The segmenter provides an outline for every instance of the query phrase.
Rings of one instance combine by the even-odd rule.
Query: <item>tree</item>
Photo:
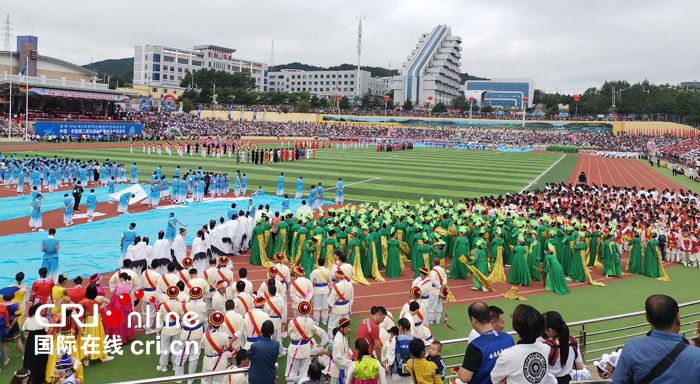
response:
[[[339,106],[342,109],[349,109],[350,107],[350,105],[349,100],[347,96],[344,96],[340,99]]]
[[[311,106],[310,102],[305,100],[303,100],[299,102],[298,107],[298,112],[303,113],[304,113],[308,112]]]
[[[559,114],[559,108],[556,104],[547,110],[547,114],[550,115],[555,115]]]
[[[481,112],[486,113],[490,113],[494,110],[492,106],[483,106],[480,108]]]
[[[435,113],[442,113],[447,112],[447,107],[444,103],[440,102],[439,102],[432,108],[432,112]]]
[[[193,108],[193,104],[191,100],[189,99],[184,99],[180,102],[182,103],[183,111],[185,113],[189,113]]]
[[[410,99],[406,99],[406,100],[403,104],[402,108],[404,109],[402,110],[408,111],[412,110],[414,106],[411,100]]]
[[[318,107],[323,108],[327,108],[330,104],[328,99],[324,97],[320,97],[318,101]]]
[[[361,100],[362,104],[362,108],[371,108],[373,104],[371,96],[369,94],[365,94],[362,98]]]
[[[315,95],[311,97],[310,102],[310,106],[315,108],[319,106],[319,98]]]

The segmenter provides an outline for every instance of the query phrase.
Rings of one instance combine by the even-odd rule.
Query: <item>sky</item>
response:
[[[700,36],[697,32],[697,17],[700,13],[700,0],[592,0],[575,2],[559,0],[518,1],[428,0],[369,0],[339,1],[335,0],[257,1],[206,0],[196,1],[170,0],[166,2],[123,0],[116,2],[77,0],[35,0],[31,1],[7,1],[0,16],[4,22],[8,13],[12,24],[12,48],[16,50],[16,36],[33,34],[39,37],[39,53],[81,65],[106,59],[133,57],[134,45],[149,44],[186,48],[205,43],[237,49],[236,58],[270,63],[272,39],[274,39],[274,64],[297,62],[318,66],[357,63],[357,16],[364,15],[361,65],[401,68],[420,37],[442,23],[451,27],[452,34],[463,38],[461,72],[488,78],[532,78],[537,89],[568,94],[580,93],[590,87],[600,87],[605,80],[626,80],[633,83],[646,79],[655,84],[673,84],[700,79]]]

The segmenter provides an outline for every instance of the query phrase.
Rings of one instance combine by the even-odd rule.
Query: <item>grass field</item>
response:
[[[139,169],[139,178],[146,182],[157,166],[162,165],[165,175],[170,176],[178,164],[184,170],[201,168],[205,171],[226,172],[231,176],[238,170],[248,176],[248,191],[254,191],[260,185],[269,193],[275,193],[277,186],[277,177],[284,171],[286,192],[294,194],[298,177],[303,176],[306,192],[312,183],[321,183],[327,189],[335,186],[338,178],[342,178],[345,185],[345,198],[347,202],[360,201],[389,201],[404,200],[415,202],[422,198],[427,200],[445,198],[456,200],[460,198],[469,198],[518,192],[530,183],[561,158],[562,154],[536,153],[520,153],[419,148],[413,150],[388,153],[376,152],[375,148],[339,150],[333,149],[318,150],[317,159],[260,165],[240,164],[229,158],[219,159],[186,156],[148,155],[142,153],[140,148],[135,148],[135,154],[130,154],[128,148],[64,150],[57,150],[47,147],[46,151],[18,152],[19,155],[78,158],[82,160],[96,159],[102,162],[107,158],[114,162],[126,164],[129,178],[131,164],[136,162]],[[548,181],[567,180],[576,164],[577,156],[566,156],[534,185],[532,190]],[[327,191],[327,199],[334,199],[334,191]]]
[[[659,167],[655,166],[650,168],[665,176],[689,190],[696,192],[700,189],[700,183],[689,179],[688,175],[681,175],[673,176],[673,170],[665,167]],[[649,166],[648,160],[641,159],[640,161],[647,166]]]

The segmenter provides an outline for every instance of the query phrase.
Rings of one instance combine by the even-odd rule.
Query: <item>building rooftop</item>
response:
[[[215,45],[198,45],[193,47],[194,50],[208,50],[206,49],[212,50],[229,53],[233,53],[236,52],[236,49],[233,49],[219,46]]]

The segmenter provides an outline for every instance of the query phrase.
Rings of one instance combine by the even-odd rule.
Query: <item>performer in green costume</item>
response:
[[[393,227],[390,238],[387,242],[388,246],[388,253],[386,270],[385,274],[387,278],[399,278],[402,271],[402,268],[400,252],[400,242],[398,239],[398,232]]]
[[[622,276],[620,261],[620,254],[617,245],[614,241],[614,234],[608,234],[605,241],[602,242],[601,249],[604,266],[604,277],[615,276]]]
[[[634,274],[638,274],[642,273],[642,256],[643,248],[642,250],[640,235],[641,229],[635,229],[635,237],[629,241],[629,258],[627,266],[627,272]]]
[[[587,247],[584,238],[583,233],[579,233],[579,235],[577,239],[577,243],[573,247],[573,256],[569,271],[569,277],[572,281],[577,282],[584,282],[586,279],[585,273],[583,269],[585,264],[586,252]]]
[[[524,286],[532,285],[532,281],[526,256],[527,252],[527,249],[524,245],[524,235],[519,235],[517,239],[517,246],[512,247],[511,264],[507,279],[507,282]]]
[[[466,265],[458,261],[461,256],[464,256],[468,258],[470,251],[469,240],[466,236],[467,231],[467,227],[461,225],[459,228],[458,236],[454,242],[453,253],[452,251],[453,257],[450,269],[449,278],[467,280],[467,273],[468,269]]]
[[[546,274],[546,283],[545,290],[552,291],[560,295],[566,294],[570,292],[568,288],[566,278],[563,272],[561,265],[553,253],[555,245],[551,245],[545,253],[544,266],[544,271]]]

